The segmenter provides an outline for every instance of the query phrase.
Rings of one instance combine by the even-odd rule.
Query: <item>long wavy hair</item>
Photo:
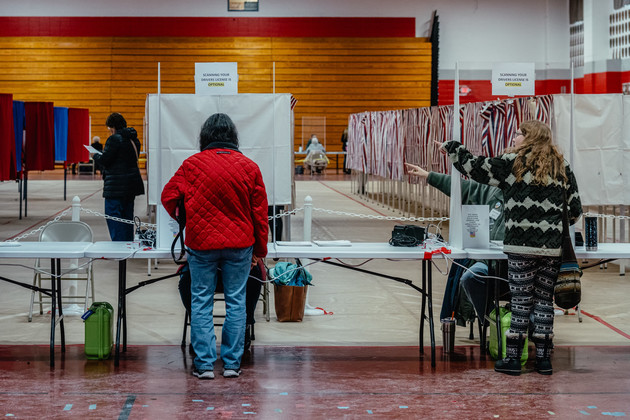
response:
[[[512,149],[511,152],[518,154],[513,166],[513,172],[517,181],[522,181],[524,174],[529,171],[533,177],[533,183],[543,185],[547,185],[553,180],[567,181],[564,160],[563,156],[552,142],[552,135],[549,126],[537,120],[530,120],[522,123],[519,128],[523,135],[524,139],[520,146]]]

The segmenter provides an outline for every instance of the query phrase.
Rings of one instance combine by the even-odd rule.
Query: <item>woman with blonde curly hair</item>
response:
[[[570,224],[574,224],[582,213],[581,203],[575,178],[570,166],[552,142],[551,130],[546,124],[535,120],[523,122],[514,134],[513,147],[501,156],[493,157],[474,156],[459,143],[452,140],[441,144],[441,151],[447,154],[457,169],[463,174],[478,182],[494,186],[502,190],[505,202],[505,227],[504,250],[508,257],[508,277],[511,294],[512,319],[509,330],[506,334],[506,358],[495,363],[495,371],[512,375],[521,375],[520,359],[529,324],[530,314],[533,310],[534,328],[532,337],[536,347],[536,359],[535,370],[542,375],[552,375],[550,356],[552,346],[554,313],[553,308],[553,290],[559,272],[563,226],[563,206],[566,198]]]

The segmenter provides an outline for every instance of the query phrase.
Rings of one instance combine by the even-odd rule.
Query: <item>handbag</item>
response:
[[[554,289],[554,299],[557,306],[563,309],[569,309],[579,305],[581,298],[581,281],[582,271],[579,266],[577,260],[573,247],[569,231],[569,222],[567,204],[566,192],[565,190],[563,209],[563,232],[561,262],[558,277]]]

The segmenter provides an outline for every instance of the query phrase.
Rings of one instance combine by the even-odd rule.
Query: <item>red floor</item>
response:
[[[76,418],[163,419],[208,417],[217,418],[291,418],[314,419],[345,418],[425,418],[439,419],[516,418],[551,418],[558,419],[628,417],[630,412],[630,347],[557,347],[553,356],[554,376],[546,377],[531,371],[531,361],[521,377],[511,377],[493,372],[490,358],[480,358],[478,347],[457,347],[454,356],[443,356],[439,347],[437,367],[432,370],[428,356],[420,362],[417,347],[287,347],[253,346],[252,353],[244,357],[242,377],[234,379],[199,380],[190,374],[192,357],[178,346],[130,346],[117,369],[111,361],[89,361],[84,358],[82,345],[69,346],[63,359],[57,348],[57,366],[50,370],[47,346],[4,346],[0,347],[0,415],[21,418]]]

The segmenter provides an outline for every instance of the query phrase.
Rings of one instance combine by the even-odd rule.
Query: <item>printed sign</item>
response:
[[[492,95],[505,95],[509,96],[526,95],[535,95],[535,67],[534,63],[497,63],[493,65],[492,76]]]
[[[487,205],[462,205],[463,242],[463,248],[472,248],[489,249],[489,209]]]
[[[195,94],[220,95],[234,95],[238,94],[238,83],[237,62],[229,62],[224,63],[195,63]]]

